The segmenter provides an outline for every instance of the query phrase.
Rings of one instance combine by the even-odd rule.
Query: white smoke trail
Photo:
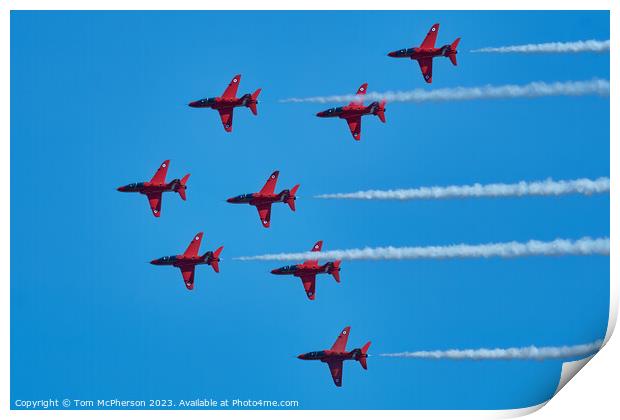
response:
[[[566,180],[554,181],[550,179],[543,181],[528,182],[522,181],[518,183],[508,184],[499,183],[482,185],[477,183],[472,185],[455,185],[444,187],[439,186],[423,187],[411,189],[381,190],[370,190],[347,193],[338,193],[318,195],[314,198],[329,199],[375,200],[404,200],[461,198],[474,197],[511,197],[534,196],[556,196],[570,194],[580,194],[589,195],[610,192],[610,180],[606,177],[602,177],[595,180],[587,179]]]
[[[518,242],[490,243],[477,245],[461,244],[442,246],[410,247],[385,247],[336,250],[317,252],[283,253],[236,257],[235,260],[249,261],[253,260],[268,261],[287,261],[322,258],[327,259],[360,260],[394,260],[427,259],[470,258],[489,258],[493,257],[506,258],[512,258],[533,256],[588,255],[596,254],[601,255],[609,255],[610,238],[602,238],[594,239],[586,237],[578,240],[557,239],[549,242],[533,240],[522,243]]]
[[[489,47],[472,50],[473,53],[527,53],[570,53],[593,52],[607,52],[610,48],[610,40],[585,40],[587,41],[564,42],[555,42],[531,44],[497,47]]]
[[[581,96],[588,95],[609,96],[610,84],[608,80],[598,79],[587,81],[575,81],[547,83],[543,82],[534,82],[524,85],[505,85],[497,86],[489,85],[478,87],[459,87],[435,89],[434,90],[416,89],[409,91],[368,92],[365,97],[369,100],[385,100],[389,103],[398,102],[458,101],[467,100],[488,99],[523,98],[533,98],[551,96]],[[291,98],[279,100],[284,103],[329,103],[353,101],[357,99],[356,94],[345,95],[320,96],[301,98]]]
[[[394,353],[385,353],[377,355],[382,357],[403,358],[430,359],[455,359],[486,360],[506,360],[529,359],[537,360],[554,359],[561,359],[592,355],[598,351],[602,344],[602,340],[597,340],[591,343],[570,346],[552,347],[540,347],[532,346],[526,347],[500,348],[490,349],[484,348],[478,349],[421,351]]]

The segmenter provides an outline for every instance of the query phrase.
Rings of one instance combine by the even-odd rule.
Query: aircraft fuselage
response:
[[[155,265],[168,266],[182,267],[187,266],[192,266],[206,264],[210,264],[216,259],[213,257],[213,253],[214,252],[210,251],[201,256],[198,255],[190,257],[180,254],[182,255],[165,256],[151,261],[151,264]],[[219,263],[219,258],[217,260]]]
[[[367,106],[360,104],[356,104],[333,108],[328,109],[324,111],[319,112],[315,115],[322,118],[328,118],[337,117],[343,119],[348,119],[357,117],[365,115],[370,115],[375,113],[379,106],[379,102],[374,102]]]
[[[219,97],[207,98],[195,101],[189,103],[189,106],[195,108],[209,108],[218,110],[223,109],[228,109],[238,107],[246,107],[252,103],[258,104],[258,101],[253,99],[252,98],[251,94],[246,94],[239,98],[229,98]]]
[[[252,193],[239,195],[238,196],[227,199],[227,203],[240,204],[248,204],[256,206],[258,205],[275,203],[280,202],[286,202],[290,197],[290,190],[282,190],[279,194]]]
[[[175,192],[181,185],[180,179],[175,179],[168,183],[161,183],[141,182],[128,184],[124,186],[118,187],[117,190],[121,192],[137,192],[143,194],[151,194],[161,192]]]
[[[331,274],[331,272],[334,268],[334,262],[328,262],[322,265],[306,264],[300,264],[285,266],[272,270],[271,273],[277,275],[293,275],[299,277],[308,275],[327,274]]]
[[[326,363],[330,361],[341,360],[353,360],[358,361],[362,358],[367,356],[363,354],[362,350],[360,348],[356,348],[349,352],[339,352],[331,350],[327,350],[315,351],[301,354],[296,358],[303,360],[319,360]]]
[[[447,44],[439,48],[419,48],[415,47],[413,48],[403,49],[395,51],[389,53],[388,56],[395,58],[409,58],[415,60],[426,58],[432,58],[440,56],[447,56],[458,53],[456,49],[454,51],[451,46],[452,45]]]

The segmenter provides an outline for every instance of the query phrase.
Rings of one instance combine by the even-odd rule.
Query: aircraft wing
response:
[[[322,248],[323,240],[316,242],[314,246],[312,247],[311,252],[320,252]],[[304,263],[304,265],[318,265],[318,260],[314,259],[312,260],[306,260]]]
[[[354,139],[359,141],[361,137],[361,116],[356,116],[358,117],[353,117],[346,120],[352,135],[353,135]]]
[[[356,98],[348,105],[355,105],[359,104],[363,102],[363,95],[365,95],[367,90],[368,84],[369,83],[363,83],[358,89],[356,93]]]
[[[424,78],[427,83],[431,83],[432,81],[432,71],[433,59],[431,58],[423,58],[417,60],[418,62]]]
[[[271,203],[267,204],[261,204],[256,206],[257,209],[263,226],[267,229],[270,225],[271,207]]]
[[[161,184],[165,183],[165,181],[169,164],[170,160],[165,160],[160,166],[150,181],[152,183]]]
[[[343,362],[342,360],[333,360],[328,362],[329,367],[332,378],[334,382],[337,387],[341,387],[342,385]]]
[[[348,339],[350,329],[349,325],[342,330],[342,331],[333,345],[331,349],[331,350],[339,352],[343,352],[346,351],[346,346]]]
[[[184,256],[189,257],[194,257],[198,255],[198,253],[203,235],[203,232],[198,232],[192,240],[184,253]]]
[[[150,207],[154,216],[156,217],[160,217],[161,211],[162,192],[155,192],[157,193],[148,194],[147,197],[148,198]]]
[[[302,282],[308,298],[311,300],[315,300],[315,291],[316,279],[316,275],[307,275],[301,277]]]
[[[233,78],[225,90],[222,95],[222,97],[228,99],[237,97],[236,96],[239,85],[241,77],[241,76],[242,75],[238,74],[233,77]]]
[[[193,290],[194,286],[194,282],[195,266],[188,266],[186,267],[180,267],[181,272],[187,289],[189,290]]]
[[[431,28],[420,46],[420,48],[434,48],[435,46],[439,28],[439,24],[434,24]]]
[[[226,132],[231,132],[232,130],[233,118],[233,114],[234,108],[227,108],[223,109],[219,109],[218,111],[224,128]]]
[[[261,189],[260,192],[262,194],[272,194],[274,193],[278,178],[279,174],[279,171],[274,171]]]

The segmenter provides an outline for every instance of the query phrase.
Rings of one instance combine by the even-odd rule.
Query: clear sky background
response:
[[[151,399],[232,398],[298,400],[305,409],[515,408],[539,403],[553,395],[561,367],[561,361],[434,361],[370,358],[368,372],[353,362],[345,362],[342,389],[334,387],[326,364],[296,360],[299,353],[330,347],[342,327],[352,325],[349,348],[372,340],[371,353],[459,348],[574,345],[604,337],[609,305],[609,258],[601,256],[515,259],[343,262],[341,285],[326,275],[318,278],[316,302],[308,301],[299,280],[268,273],[281,263],[233,261],[232,256],[308,250],[316,240],[324,239],[324,250],[368,246],[415,246],[609,236],[609,196],[392,202],[323,201],[312,198],[315,194],[401,187],[609,176],[609,98],[571,97],[387,105],[387,125],[372,117],[365,118],[361,143],[353,141],[344,121],[318,119],[313,114],[334,104],[281,104],[279,98],[352,93],[365,81],[373,91],[609,78],[609,54],[545,55],[469,54],[475,48],[540,42],[609,39],[609,15],[605,12],[399,12],[230,13],[198,12],[12,12],[11,33],[11,398]],[[435,59],[433,85],[427,87],[415,62],[387,58],[388,51],[418,45],[434,22],[441,22],[438,46],[462,36],[457,68],[445,58]],[[225,203],[227,197],[258,190],[275,168],[281,171],[278,190],[301,183],[296,214],[283,205],[273,207],[271,229],[262,229],[255,208]],[[220,94],[235,73],[243,74],[239,94],[263,88],[258,118],[247,109],[236,109],[233,134],[224,133],[216,111],[188,108],[189,101]],[[197,231],[205,231],[201,252],[225,245],[220,275],[205,266],[197,267],[195,291],[186,291],[178,269],[146,264],[153,258],[182,252]],[[153,218],[145,196],[117,193],[116,186],[149,179],[164,159],[171,159],[168,180],[191,172],[187,203],[174,194],[164,194],[162,218]]]

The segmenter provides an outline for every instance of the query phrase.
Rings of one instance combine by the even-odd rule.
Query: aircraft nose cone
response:
[[[271,269],[271,274],[277,274],[278,273],[278,269],[273,269],[272,271]]]
[[[234,199],[232,198],[228,198],[226,201],[229,203],[233,203],[234,201]]]
[[[305,355],[303,354],[301,354],[297,356],[297,358],[303,360],[305,357]]]
[[[197,107],[197,101],[193,101],[189,103],[188,106],[191,107]]]
[[[123,187],[118,187],[117,190],[118,191],[122,192],[123,191]]]
[[[395,56],[395,52],[389,52],[387,55],[390,57],[394,57]]]
[[[157,265],[158,261],[159,260],[155,259],[151,261],[150,260],[150,264]]]

